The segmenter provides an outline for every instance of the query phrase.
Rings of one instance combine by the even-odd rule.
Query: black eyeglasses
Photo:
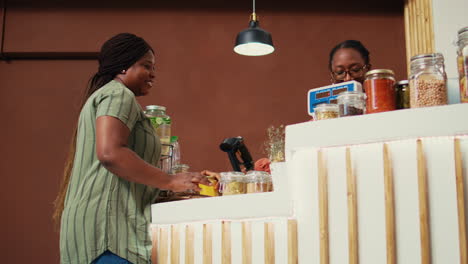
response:
[[[334,79],[338,81],[341,81],[345,79],[347,74],[348,74],[353,78],[357,78],[362,77],[364,73],[368,66],[369,65],[366,65],[362,66],[357,66],[350,68],[352,69],[335,72],[331,72]]]

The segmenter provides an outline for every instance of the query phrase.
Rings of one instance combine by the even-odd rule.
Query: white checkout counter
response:
[[[418,263],[466,263],[466,232],[468,224],[465,215],[468,211],[468,104],[403,110],[297,124],[286,127],[286,162],[271,164],[275,192],[187,200],[152,205],[153,264],[184,263],[242,264],[254,263],[304,263],[357,263],[364,264],[387,263],[411,264]]]

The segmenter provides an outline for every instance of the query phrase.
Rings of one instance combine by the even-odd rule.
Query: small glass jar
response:
[[[257,173],[257,171],[250,171],[245,175],[246,189],[246,193],[255,193],[262,192],[260,176]]]
[[[402,80],[397,83],[396,88],[396,105],[397,109],[405,109],[410,108],[410,93],[409,84],[408,80]]]
[[[382,112],[391,111],[396,109],[395,90],[395,82],[394,71],[387,69],[377,69],[369,71],[365,74],[364,89],[367,95],[366,108],[367,109],[366,113],[377,113]]]
[[[267,174],[263,176],[265,177],[263,178],[265,185],[266,183],[266,190],[263,191],[265,192],[272,192],[274,189],[272,177],[272,175],[267,173]]]
[[[272,181],[271,176],[269,173],[262,171],[250,171],[245,175],[246,187],[246,193],[252,193],[267,192],[272,191]]]
[[[154,105],[148,105],[144,112],[146,116],[150,119],[151,123],[155,130],[159,138],[162,145],[161,148],[161,155],[166,156],[170,155],[171,125],[171,118],[167,115],[166,111],[166,107],[162,106]]]
[[[219,193],[223,195],[231,195],[242,194],[246,193],[245,182],[244,177],[245,177],[244,173],[240,172],[233,171],[231,172],[221,172],[220,175],[221,176],[219,184]]]
[[[432,53],[428,54],[423,54],[412,57],[410,61],[410,75],[409,79],[410,89],[410,107],[414,108],[443,105],[447,104],[447,90],[446,85],[447,79],[444,67],[444,58],[442,54],[438,53]]]
[[[320,104],[315,107],[314,110],[314,119],[316,120],[320,120],[331,119],[339,117],[339,109],[337,104],[329,104],[323,103],[325,104]]]
[[[361,115],[365,113],[366,107],[366,96],[364,93],[357,91],[348,91],[346,92],[342,92],[337,98],[339,109],[339,116],[342,117],[348,116]]]
[[[185,164],[177,164],[179,165],[175,165],[172,169],[172,174],[188,172],[190,168],[189,165]]]
[[[458,31],[458,46],[457,55],[458,73],[459,77],[460,95],[460,102],[464,103],[468,103],[468,84],[467,80],[468,72],[468,27],[464,27]]]

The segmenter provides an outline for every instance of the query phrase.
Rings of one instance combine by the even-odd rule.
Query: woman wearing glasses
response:
[[[329,60],[329,67],[332,83],[337,83],[354,80],[363,83],[365,78],[364,77],[365,73],[371,68],[369,57],[369,52],[360,41],[354,40],[347,40],[340,43],[331,50]]]

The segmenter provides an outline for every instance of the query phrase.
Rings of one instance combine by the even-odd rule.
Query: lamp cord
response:
[[[255,0],[253,0],[253,13],[257,12],[255,10]]]

